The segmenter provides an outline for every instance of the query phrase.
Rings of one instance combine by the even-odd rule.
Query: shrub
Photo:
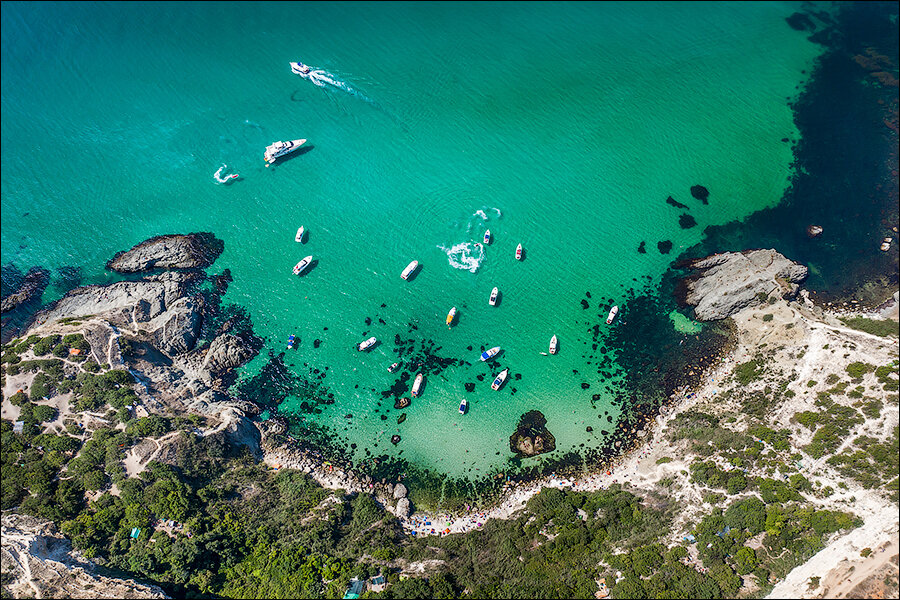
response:
[[[52,335],[43,338],[34,345],[33,349],[35,356],[43,356],[50,353],[59,342],[60,336],[56,335]]]
[[[764,315],[763,314],[762,320],[763,322],[767,322],[772,321],[774,317],[773,314],[769,313]]]
[[[762,366],[759,360],[754,359],[739,365],[735,368],[735,377],[739,384],[746,385],[760,378],[763,372]]]
[[[852,318],[841,318],[840,320],[849,327],[875,335],[882,337],[886,337],[891,335],[896,336],[900,335],[900,324],[894,321],[888,320],[876,320],[858,317]]]
[[[28,397],[23,391],[19,390],[14,394],[10,397],[10,402],[15,406],[22,406],[29,401]]]
[[[875,371],[875,367],[867,363],[857,361],[849,364],[846,368],[846,371],[851,378],[856,379],[860,379],[867,373]]]

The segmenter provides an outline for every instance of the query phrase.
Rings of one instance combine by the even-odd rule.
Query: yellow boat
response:
[[[450,326],[451,327],[457,313],[457,308],[453,307],[448,314],[446,319],[446,323],[449,329]]]

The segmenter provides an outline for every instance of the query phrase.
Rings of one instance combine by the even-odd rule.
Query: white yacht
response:
[[[499,390],[503,384],[508,374],[509,369],[505,369],[499,373],[491,385],[492,390]]]
[[[499,294],[499,290],[498,287],[494,287],[491,293],[489,300],[489,304],[492,306],[496,306]]]
[[[462,399],[460,404],[459,409],[460,414],[465,414],[467,410],[468,406],[468,403],[466,398]]]
[[[486,230],[483,237],[483,241],[484,245],[490,245],[491,241],[491,234],[490,229]]]
[[[293,270],[294,275],[299,275],[309,266],[313,259],[312,255],[306,257],[296,264]]]
[[[304,233],[305,235],[305,230],[303,226],[301,226],[297,231],[296,235],[295,236],[295,241],[299,243],[301,243],[303,239]]]
[[[521,243],[517,245],[515,256],[517,260],[522,260],[523,250],[522,244]]]
[[[407,281],[414,271],[415,271],[419,264],[417,260],[413,260],[403,271],[401,274],[401,278]]]
[[[420,393],[420,389],[422,384],[424,380],[424,375],[420,372],[416,377],[410,394],[414,397],[418,397]]]
[[[293,152],[300,148],[307,140],[305,139],[297,139],[299,140],[285,141],[281,141],[275,142],[267,147],[265,151],[264,157],[267,164],[272,164],[277,159]]]
[[[615,318],[618,312],[618,306],[613,306],[610,310],[608,317],[607,316],[606,324],[611,324]]]
[[[550,341],[549,350],[550,355],[556,354],[558,346],[558,339],[556,335],[553,335]]]
[[[495,347],[484,351],[481,355],[481,361],[485,361],[489,360],[498,354],[501,349],[500,347]]]
[[[368,349],[372,347],[377,341],[376,337],[370,337],[370,338],[358,344],[358,351],[363,351]]]

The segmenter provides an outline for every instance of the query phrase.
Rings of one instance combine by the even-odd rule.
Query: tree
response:
[[[758,565],[758,560],[755,551],[751,548],[744,546],[739,549],[734,558],[738,573],[743,575],[748,574],[754,571]]]

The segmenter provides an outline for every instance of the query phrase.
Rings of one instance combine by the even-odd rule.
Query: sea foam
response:
[[[450,249],[443,246],[437,246],[446,253],[450,265],[455,268],[469,271],[473,273],[477,272],[484,258],[484,253],[483,246],[479,243],[464,242],[453,245]]]

